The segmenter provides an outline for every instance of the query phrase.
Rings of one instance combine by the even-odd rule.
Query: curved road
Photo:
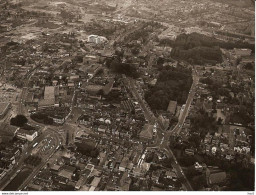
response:
[[[193,78],[193,82],[186,102],[185,107],[181,114],[181,117],[179,117],[179,120],[176,126],[170,131],[166,131],[162,124],[159,120],[156,120],[156,118],[153,113],[143,100],[141,96],[138,93],[135,86],[134,80],[130,78],[125,79],[129,89],[130,89],[134,97],[136,98],[140,105],[144,113],[145,118],[153,125],[156,121],[158,125],[159,126],[157,134],[157,138],[154,144],[149,145],[148,148],[157,148],[161,150],[165,151],[166,154],[168,158],[172,158],[174,161],[172,162],[172,166],[176,171],[176,173],[179,178],[183,178],[183,185],[185,186],[186,190],[191,191],[193,190],[182,169],[178,163],[175,157],[175,156],[169,147],[169,140],[170,136],[174,134],[178,135],[181,131],[184,123],[189,111],[190,106],[192,102],[196,91],[196,87],[198,83],[199,79],[198,75],[194,70],[192,73]]]

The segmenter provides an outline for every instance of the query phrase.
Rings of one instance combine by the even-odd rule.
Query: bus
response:
[[[37,141],[34,145],[33,143],[33,148],[35,148],[38,144],[38,142]]]

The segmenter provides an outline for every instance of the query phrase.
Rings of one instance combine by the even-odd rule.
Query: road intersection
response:
[[[196,71],[193,70],[192,74],[193,78],[193,82],[186,102],[184,110],[182,111],[177,124],[176,125],[172,130],[166,131],[162,124],[154,115],[147,104],[139,94],[134,80],[131,78],[126,78],[126,81],[129,89],[135,98],[139,103],[143,111],[144,115],[146,119],[150,124],[155,124],[155,122],[158,126],[158,129],[156,139],[154,143],[147,146],[148,149],[153,148],[157,148],[164,151],[168,158],[169,158],[173,159],[172,164],[172,166],[176,171],[177,176],[182,179],[182,182],[186,189],[186,190],[191,191],[193,190],[182,169],[178,163],[175,156],[171,150],[169,146],[169,139],[171,135],[176,135],[180,134],[183,125],[185,121],[189,111],[192,102],[196,91],[196,87],[198,83],[199,79],[198,75],[197,75]]]

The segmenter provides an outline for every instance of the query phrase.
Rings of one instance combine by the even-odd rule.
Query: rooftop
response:
[[[173,114],[175,113],[177,105],[177,101],[172,101],[172,99],[169,103],[167,110],[168,111]]]
[[[55,87],[53,86],[45,86],[44,97],[44,99],[54,99],[55,97]]]
[[[141,131],[139,135],[141,138],[152,139],[153,137],[153,130],[154,126],[149,124],[145,124],[142,131]]]
[[[58,175],[66,178],[71,179],[72,175],[74,174],[66,170],[61,170]]]
[[[50,106],[55,104],[55,98],[51,98],[53,99],[41,99],[38,104],[39,107]]]
[[[27,129],[20,128],[18,131],[18,133],[23,134],[29,135],[33,135],[36,131],[37,130],[25,130]]]
[[[14,136],[14,135],[18,129],[18,127],[13,126],[6,123],[0,123],[0,137],[3,136]]]

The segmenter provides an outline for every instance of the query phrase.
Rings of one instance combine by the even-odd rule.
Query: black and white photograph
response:
[[[243,195],[253,195],[255,190],[255,0],[0,0],[0,190],[3,195],[29,195],[41,193],[77,193],[87,191],[95,193],[111,191],[143,193],[165,191],[172,192],[176,194],[214,191],[218,193],[242,192]]]

